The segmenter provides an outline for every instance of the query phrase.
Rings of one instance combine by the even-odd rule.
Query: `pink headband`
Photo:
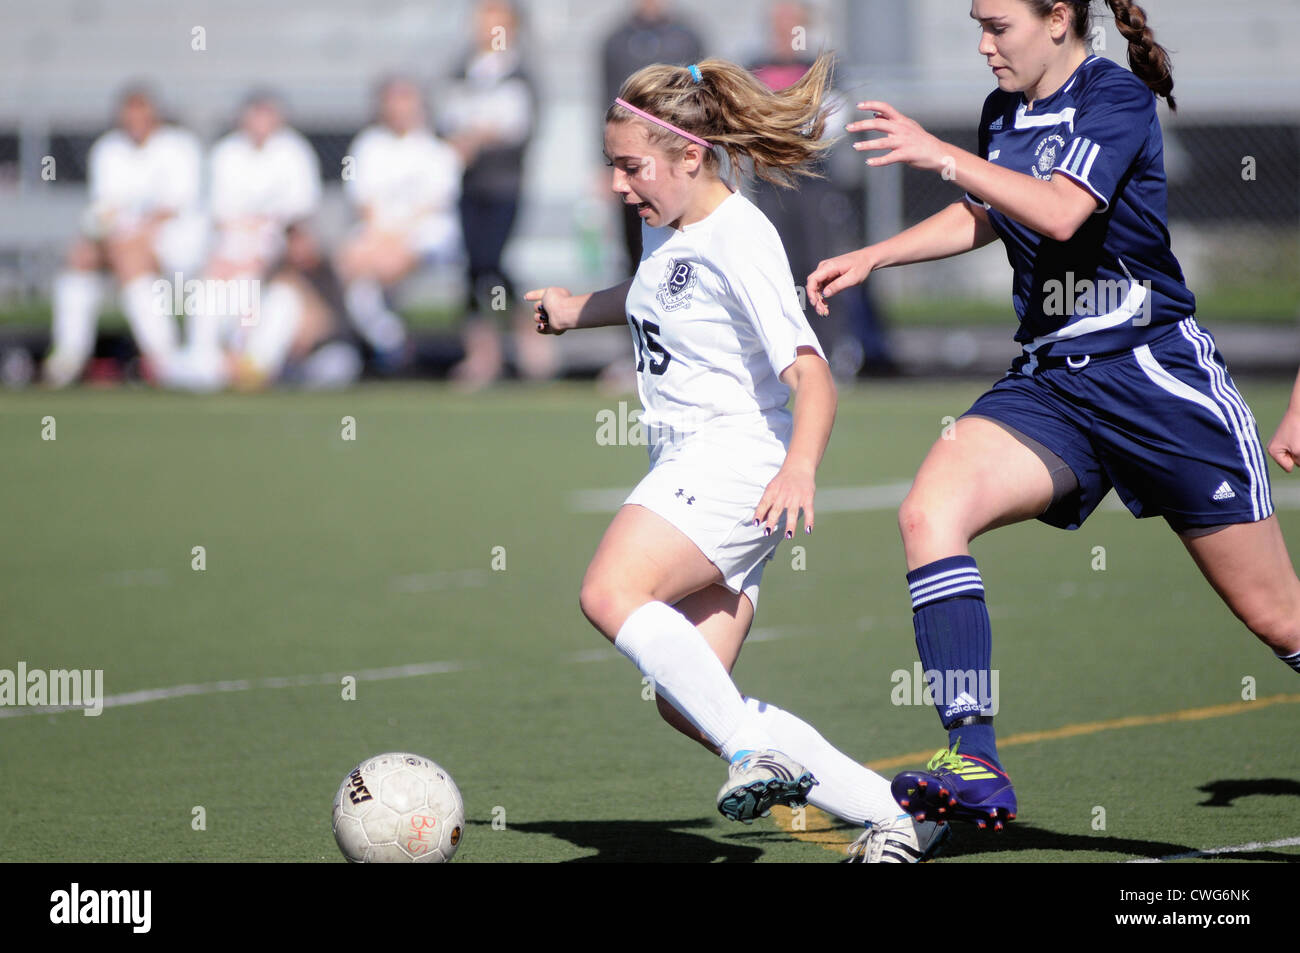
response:
[[[668,122],[632,105],[621,98],[616,98],[615,103],[646,120],[658,125],[707,149],[712,149],[712,144]]]

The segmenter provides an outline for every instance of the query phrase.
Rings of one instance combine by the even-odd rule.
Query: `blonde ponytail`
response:
[[[699,81],[689,68],[657,64],[638,71],[625,81],[618,96],[637,108],[705,140],[715,148],[704,159],[711,168],[719,168],[717,150],[725,151],[733,169],[744,169],[746,160],[758,178],[785,187],[794,187],[797,176],[819,177],[816,162],[834,143],[823,137],[832,106],[826,101],[834,72],[834,54],[822,53],[799,81],[784,90],[773,91],[746,69],[723,59],[707,59],[695,65]],[[687,146],[687,140],[655,124],[646,124],[651,142],[676,155]],[[606,113],[606,122],[642,121],[632,112],[614,103]]]

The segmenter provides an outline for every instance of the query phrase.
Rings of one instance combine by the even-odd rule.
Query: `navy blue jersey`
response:
[[[1013,295],[1020,326],[1016,338],[1031,354],[1060,356],[1107,353],[1143,345],[1169,326],[1194,315],[1195,299],[1171,250],[1167,221],[1167,185],[1163,161],[1163,141],[1153,92],[1132,73],[1106,58],[1090,56],[1058,91],[1028,107],[1024,95],[996,90],[986,99],[979,130],[980,156],[995,164],[1045,180],[1058,173],[1072,179],[1096,197],[1097,211],[1068,242],[1056,242],[990,208],[987,213],[1015,271]],[[976,195],[966,199],[988,208]]]

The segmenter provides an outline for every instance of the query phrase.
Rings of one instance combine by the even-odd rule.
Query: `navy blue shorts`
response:
[[[1067,463],[1077,479],[1078,489],[1056,500],[1038,519],[1066,530],[1080,527],[1113,485],[1126,507],[1137,517],[1163,516],[1176,532],[1262,520],[1273,513],[1266,461],[1253,415],[1235,387],[1211,335],[1189,317],[1135,350],[1075,360],[1068,366],[1036,366],[1034,359],[1018,358],[1009,374],[976,401],[967,413],[993,419],[1041,443]]]

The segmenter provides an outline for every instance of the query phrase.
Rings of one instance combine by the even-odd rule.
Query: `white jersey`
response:
[[[97,139],[88,155],[88,184],[92,206],[93,232],[104,234],[133,228],[152,213],[170,212],[181,216],[198,212],[200,205],[201,166],[201,146],[196,136],[182,129],[163,124],[139,145],[123,131],[114,129]]]
[[[345,180],[345,191],[353,204],[371,210],[375,224],[381,228],[421,235],[421,244],[432,243],[440,236],[449,242],[459,235],[458,203],[464,166],[453,148],[426,130],[413,130],[400,137],[386,127],[377,125],[364,130],[352,143],[349,153],[354,160],[353,176]]]
[[[233,132],[219,141],[212,150],[210,163],[211,169],[210,209],[217,225],[248,218],[268,218],[284,226],[308,217],[316,211],[321,195],[319,162],[308,141],[294,129],[282,128],[271,134],[259,149],[242,131]]]
[[[778,376],[796,360],[798,347],[809,346],[824,358],[824,353],[801,308],[785,251],[775,228],[761,212],[740,193],[733,193],[703,220],[680,229],[643,227],[643,255],[627,298],[626,309],[633,336],[644,427],[656,460],[660,447],[725,418],[741,425],[752,423],[788,438],[790,430],[789,389]]]
[[[254,259],[267,263],[283,249],[284,228],[311,215],[317,210],[321,195],[319,162],[309,143],[302,135],[291,129],[281,128],[268,137],[259,149],[242,131],[232,132],[213,147],[210,162],[210,210],[220,235],[215,255],[235,261]]]
[[[465,78],[449,85],[442,97],[444,104],[439,117],[439,129],[449,136],[472,132],[486,126],[495,134],[498,146],[520,146],[527,140],[534,124],[534,107],[527,83],[521,78],[509,78],[519,64],[518,51],[491,51],[479,54],[467,65]]]

